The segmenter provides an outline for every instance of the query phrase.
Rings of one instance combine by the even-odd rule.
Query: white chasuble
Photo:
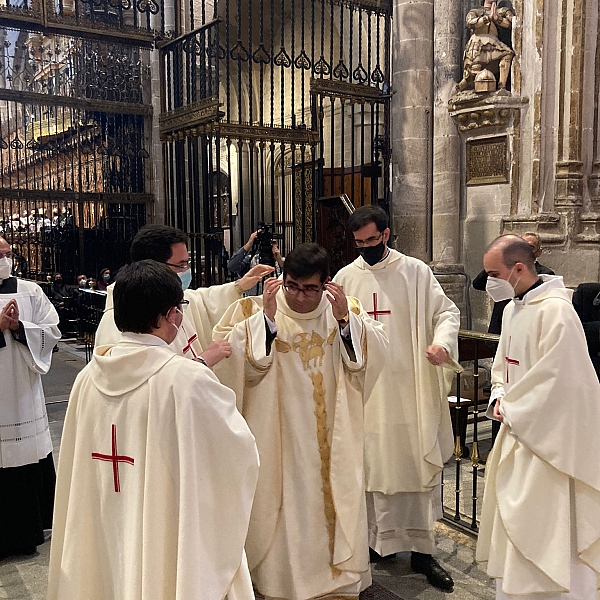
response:
[[[53,348],[62,336],[58,328],[59,318],[51,302],[37,284],[18,279],[15,293],[0,293],[0,311],[12,299],[16,300],[19,310],[19,319],[22,324],[27,341],[26,345],[14,339],[9,329],[4,332],[5,347],[0,348],[0,379],[2,390],[0,405],[0,468],[15,467],[36,463],[51,452],[52,448],[41,378],[50,368]]]
[[[488,575],[500,580],[501,597],[536,598],[541,594],[559,598],[580,598],[579,592],[575,593],[583,580],[592,581],[583,597],[596,599],[595,578],[589,568],[600,574],[600,412],[598,408],[600,385],[589,357],[582,325],[571,303],[571,292],[563,286],[562,277],[542,276],[544,283],[527,293],[522,300],[516,299],[505,308],[501,336],[492,371],[492,397],[500,396],[505,420],[487,463],[485,489],[477,551],[477,560],[488,560]]]
[[[430,364],[424,354],[430,344],[444,345],[452,359],[457,360],[460,317],[458,309],[444,293],[429,267],[421,261],[390,249],[388,257],[371,267],[360,257],[337,273],[333,281],[343,286],[346,293],[359,298],[366,312],[386,326],[390,344],[382,372],[365,405],[365,461],[366,487],[368,494],[370,545],[382,555],[411,550],[432,553],[434,546],[432,530],[434,521],[441,516],[440,487],[440,474],[454,447],[447,394],[454,372]]]
[[[253,582],[257,590],[266,597],[302,600],[330,594],[355,596],[370,583],[363,477],[363,393],[371,388],[377,377],[387,342],[383,328],[368,317],[355,299],[349,299],[352,350],[341,339],[340,329],[325,294],[316,310],[303,315],[288,308],[282,288],[277,295],[277,336],[267,353],[266,327],[261,298],[245,298],[231,306],[215,330],[215,337],[229,339],[233,348],[233,356],[219,364],[217,372],[222,381],[236,391],[239,407],[256,438],[261,461],[259,481],[253,507],[246,547]]]
[[[184,292],[184,297],[190,302],[188,309],[184,312],[181,326],[175,339],[170,346],[175,353],[193,359],[200,355],[212,341],[212,330],[230,304],[242,296],[234,282],[222,285],[217,285],[206,288],[189,289]],[[107,288],[106,307],[95,336],[95,347],[118,343],[121,334],[117,328],[114,319],[113,284]]]
[[[162,340],[152,335],[125,334],[116,346],[96,348],[93,359],[77,377],[69,402],[62,439],[57,481],[54,522],[49,571],[48,600],[198,600],[224,600],[254,600],[243,548],[258,474],[258,455],[253,436],[235,406],[235,397],[207,367],[174,354]]]

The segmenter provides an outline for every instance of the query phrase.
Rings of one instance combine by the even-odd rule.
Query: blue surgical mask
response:
[[[178,273],[178,275],[181,281],[183,290],[184,290],[188,289],[191,283],[192,278],[191,269],[187,268],[185,271]]]

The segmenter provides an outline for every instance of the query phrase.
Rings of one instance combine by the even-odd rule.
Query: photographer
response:
[[[278,277],[281,273],[284,261],[276,240],[277,235],[272,233],[272,224],[259,223],[260,228],[249,236],[248,241],[232,255],[231,259],[227,262],[227,269],[239,277],[242,277],[250,268],[258,264],[266,264],[275,267],[274,275]],[[247,291],[245,295],[258,295],[262,293],[262,281],[253,288]]]

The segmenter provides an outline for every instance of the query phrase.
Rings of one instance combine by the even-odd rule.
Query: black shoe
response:
[[[370,562],[377,562],[389,560],[393,559],[396,557],[396,553],[390,554],[391,555],[382,556],[375,551],[371,548],[369,548],[369,552]]]
[[[433,556],[415,552],[411,552],[411,567],[414,571],[425,575],[429,583],[436,588],[446,592],[453,592],[454,583],[450,575],[437,561]]]

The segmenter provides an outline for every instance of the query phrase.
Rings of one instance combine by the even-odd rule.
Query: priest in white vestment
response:
[[[254,587],[266,598],[304,600],[329,596],[355,598],[370,582],[363,476],[363,400],[373,385],[383,364],[387,338],[382,325],[369,318],[355,299],[346,297],[341,287],[329,282],[329,254],[317,244],[301,244],[287,255],[282,279],[269,278],[265,281],[263,297],[248,297],[233,304],[215,328],[215,336],[231,341],[233,356],[216,367],[220,379],[236,391],[239,407],[257,440],[261,466],[246,548]]]
[[[431,584],[445,591],[453,590],[452,578],[432,555],[435,551],[434,522],[442,517],[440,479],[444,463],[451,457],[454,447],[447,395],[453,374],[452,366],[458,355],[459,310],[447,297],[428,265],[387,247],[390,233],[387,215],[381,207],[370,205],[357,209],[349,218],[348,225],[360,255],[354,262],[340,270],[334,279],[351,295],[359,299],[367,313],[386,326],[391,345],[382,373],[365,405],[365,465],[370,548],[383,557],[411,550],[411,566],[415,571],[425,574]]]
[[[53,348],[61,337],[58,327],[59,317],[50,301],[37,284],[12,277],[13,258],[10,246],[4,238],[0,237],[0,384],[2,388],[0,395],[0,559],[10,555],[33,554],[38,546],[44,542],[44,529],[52,528],[52,508],[54,496],[55,474],[52,453],[52,445],[41,378],[50,368]]]
[[[169,347],[181,325],[186,302],[179,279],[165,265],[152,261],[139,261],[120,269],[114,289],[116,322],[123,334],[117,344],[96,348],[92,360],[77,377],[69,401],[61,443],[47,600],[223,600],[254,600],[244,548],[258,472],[258,455],[254,438],[236,407],[234,392],[224,387],[206,366],[176,355]]]
[[[190,304],[183,318],[183,323],[171,345],[173,351],[188,358],[195,359],[210,367],[230,355],[229,345],[222,342],[212,343],[212,330],[231,303],[242,297],[243,292],[251,288],[266,275],[272,272],[274,268],[263,265],[257,265],[238,281],[206,288],[188,289],[191,279],[190,260],[187,244],[189,240],[187,234],[180,230],[166,225],[150,224],[140,229],[132,241],[130,252],[132,261],[149,259],[166,264],[181,279],[186,298]],[[117,343],[121,336],[114,322],[113,301],[113,284],[107,288],[107,296],[105,310],[95,335],[95,347]]]
[[[600,567],[600,386],[588,354],[584,331],[571,302],[571,291],[565,288],[561,277],[536,274],[534,256],[528,242],[509,234],[494,241],[484,255],[484,267],[488,275],[487,291],[495,301],[513,299],[504,310],[501,336],[492,371],[492,415],[503,423],[486,465],[486,480],[477,553],[477,560],[488,560],[487,573],[496,580],[496,599],[504,600],[596,600],[597,577]]]

